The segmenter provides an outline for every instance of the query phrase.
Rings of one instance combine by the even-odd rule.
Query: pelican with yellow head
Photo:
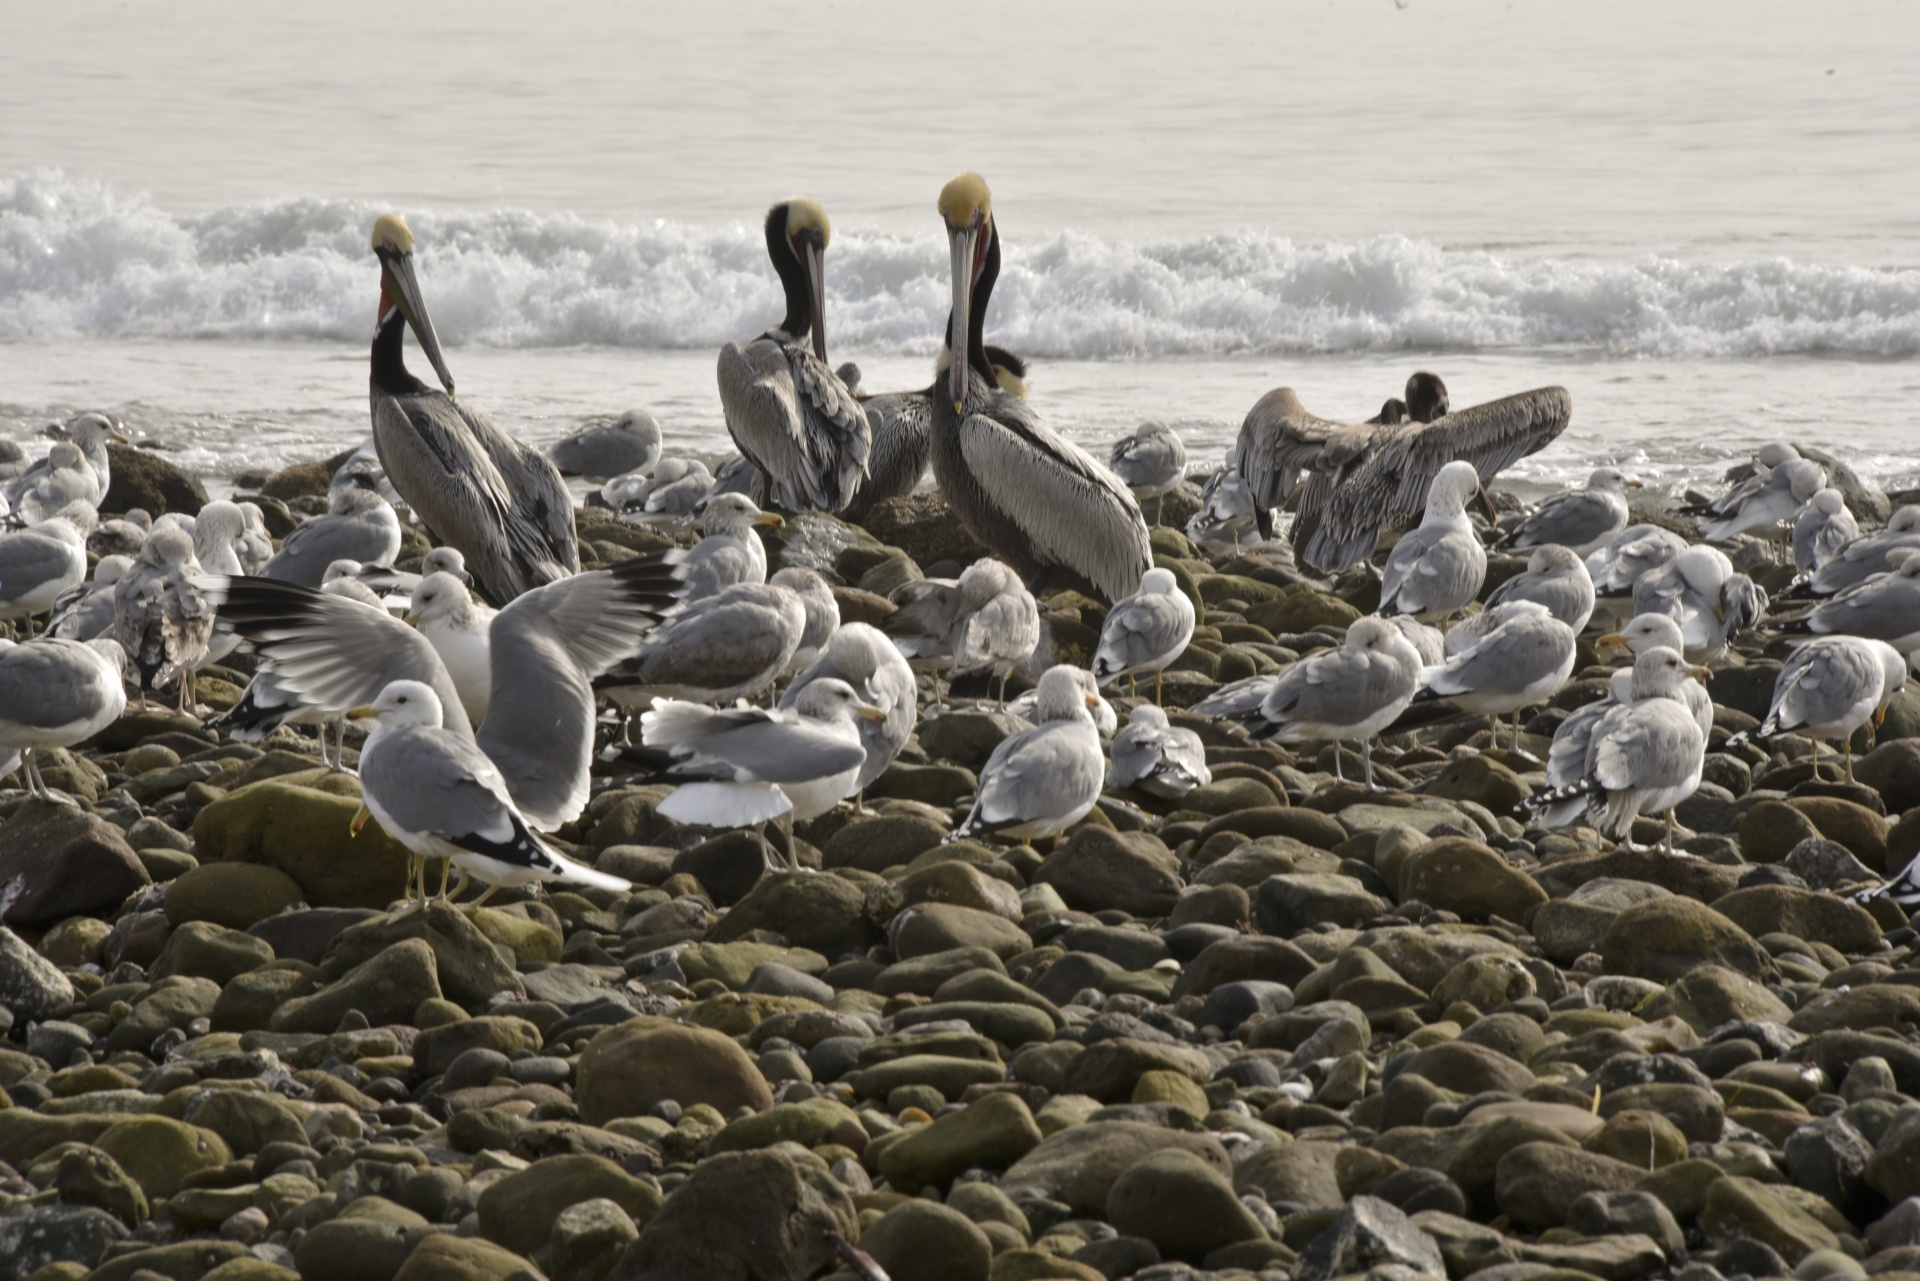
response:
[[[580,572],[570,493],[550,460],[500,429],[487,416],[453,398],[454,385],[414,267],[414,236],[400,214],[385,214],[373,226],[372,247],[381,269],[381,293],[371,357],[370,400],[375,447],[390,483],[438,540],[462,552],[477,587],[492,604],[503,605],[527,590]],[[410,374],[404,362],[404,334],[410,327],[440,382],[436,389]]]
[[[717,376],[725,420],[736,446],[760,473],[753,497],[759,505],[795,510],[845,510],[868,471],[872,431],[865,411],[828,362],[825,320],[825,256],[832,230],[824,209],[810,198],[794,197],[772,206],[764,224],[766,247],[786,297],[782,322],[744,345],[726,344],[719,357]]]
[[[1147,526],[1132,492],[1106,467],[1052,429],[1016,390],[1009,390],[984,338],[985,317],[1001,263],[999,232],[989,187],[977,173],[962,173],[945,185],[937,204],[949,240],[952,296],[948,341],[951,354],[942,393],[932,399],[930,460],[937,485],[967,531],[1027,579],[1058,578],[1063,585],[1088,586],[1115,602],[1133,594],[1152,563]]]

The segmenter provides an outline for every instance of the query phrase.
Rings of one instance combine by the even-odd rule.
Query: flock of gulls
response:
[[[985,339],[1002,247],[987,183],[967,173],[946,184],[936,204],[951,247],[951,315],[932,383],[918,391],[867,394],[855,366],[830,364],[825,329],[826,212],[805,198],[774,205],[764,231],[786,310],[773,329],[720,352],[717,389],[739,457],[720,468],[662,454],[658,423],[636,410],[536,452],[458,397],[416,273],[414,237],[397,214],[373,226],[381,305],[371,353],[371,440],[336,473],[326,507],[275,545],[253,503],[210,502],[196,515],[99,517],[117,423],[82,413],[41,460],[0,456],[8,528],[0,536],[0,614],[23,639],[0,648],[0,767],[50,799],[35,754],[88,739],[138,700],[175,686],[179,712],[193,713],[192,672],[244,648],[258,671],[241,700],[209,723],[249,740],[291,723],[318,726],[323,760],[344,770],[346,724],[367,728],[358,760],[363,812],[413,853],[407,903],[423,902],[437,861],[440,893],[559,880],[620,889],[624,882],[566,857],[547,836],[583,812],[600,764],[677,785],[660,813],[713,829],[763,825],[791,857],[791,826],[858,799],[908,744],[920,712],[972,675],[998,686],[994,706],[1026,725],[999,742],[952,837],[1044,841],[1084,818],[1108,788],[1175,799],[1211,780],[1200,736],[1168,718],[1162,680],[1204,618],[1172,569],[1156,566],[1149,519],[1190,475],[1185,445],[1165,423],[1145,422],[1098,460],[1053,430],[1029,402],[1026,363]],[[1378,576],[1379,608],[1279,670],[1222,687],[1187,710],[1280,743],[1357,744],[1368,788],[1374,739],[1458,717],[1513,718],[1508,751],[1522,754],[1520,718],[1572,680],[1581,633],[1631,654],[1600,699],[1565,717],[1540,767],[1549,785],[1524,803],[1538,825],[1585,822],[1624,842],[1639,816],[1666,816],[1699,785],[1714,710],[1702,684],[1740,633],[1765,626],[1800,634],[1756,738],[1798,735],[1841,744],[1892,701],[1920,656],[1920,507],[1864,533],[1820,462],[1773,444],[1725,494],[1697,496],[1698,536],[1630,519],[1630,478],[1611,468],[1521,514],[1499,515],[1486,486],[1506,466],[1549,445],[1569,424],[1571,395],[1553,386],[1454,411],[1439,377],[1419,372],[1367,422],[1322,420],[1281,387],[1254,404],[1224,465],[1206,474],[1187,536],[1210,553],[1281,543],[1303,574]],[[816,510],[857,521],[928,474],[955,518],[989,553],[953,577],[905,583],[882,627],[843,621],[832,584],[810,569],[770,569],[758,528]],[[598,484],[598,501],[635,520],[692,524],[698,543],[582,572],[568,476]],[[1071,588],[1111,602],[1089,665],[1046,664],[1040,599]],[[1752,553],[1754,538],[1795,567],[1796,619],[1768,621],[1775,604],[1722,548]],[[393,567],[411,521],[435,548],[414,573]],[[1528,561],[1488,595],[1490,546]],[[434,382],[407,369],[402,341],[412,331]],[[1879,891],[1920,902],[1912,869]],[[1017,670],[1039,677],[1009,704],[1006,683]],[[618,709],[619,738],[604,742],[605,705]]]

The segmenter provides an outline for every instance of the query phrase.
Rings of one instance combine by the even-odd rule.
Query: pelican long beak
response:
[[[948,371],[949,392],[956,414],[964,413],[968,386],[970,353],[968,347],[971,324],[971,301],[976,272],[986,233],[984,219],[977,218],[962,228],[949,228],[951,246],[952,300],[949,337],[952,358]]]
[[[444,389],[451,395],[455,388],[454,380],[448,368],[435,330],[422,296],[415,272],[412,254],[388,251],[380,254],[383,270],[383,285],[389,298],[399,309],[413,331]]]
[[[361,706],[350,709],[345,715],[346,719],[356,721],[373,718],[379,715],[378,711],[370,706]]]
[[[825,289],[824,282],[824,258],[825,246],[809,238],[804,250],[803,258],[807,269],[810,298],[812,346],[815,354],[823,364],[827,362],[827,343],[824,314]]]
[[[1491,525],[1498,527],[1499,514],[1496,506],[1487,488],[1484,483],[1479,486],[1478,495]]]

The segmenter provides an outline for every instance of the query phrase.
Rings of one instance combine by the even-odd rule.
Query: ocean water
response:
[[[1574,391],[1573,427],[1511,474],[1524,490],[1563,485],[1605,461],[1675,487],[1776,436],[1820,442],[1892,488],[1920,485],[1920,212],[1911,171],[1920,140],[1920,11],[1896,2],[1513,5],[1483,0],[1292,4],[975,4],[947,11],[841,0],[804,9],[614,5],[419,5],[59,7],[14,24],[0,104],[0,431],[33,440],[50,418],[105,407],[221,489],[238,473],[337,451],[366,434],[365,360],[379,285],[366,234],[378,212],[403,210],[416,231],[420,277],[464,397],[531,441],[553,440],[590,414],[653,407],[676,450],[715,455],[727,447],[712,377],[716,348],[775,322],[781,306],[758,226],[769,202],[802,190],[829,208],[829,339],[877,391],[925,384],[947,306],[946,255],[932,201],[945,177],[975,167],[991,181],[1007,256],[988,335],[1034,360],[1034,405],[1071,436],[1096,447],[1151,416],[1177,425],[1197,466],[1214,463],[1259,394],[1285,383],[1327,417],[1365,418],[1418,367],[1437,370],[1461,405],[1554,381]]]

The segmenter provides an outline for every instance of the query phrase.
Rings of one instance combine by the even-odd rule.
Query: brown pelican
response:
[[[372,244],[382,268],[382,292],[371,360],[372,431],[381,464],[391,483],[437,538],[461,550],[480,591],[499,606],[533,588],[580,572],[569,490],[550,461],[497,428],[490,419],[453,399],[453,384],[414,272],[412,235],[401,216],[389,214],[375,222]],[[409,373],[402,360],[404,327],[411,326],[446,392],[432,389]]]
[[[932,385],[918,391],[859,396],[872,430],[872,451],[869,473],[842,514],[851,521],[860,522],[882,501],[912,493],[927,469],[931,443],[929,435],[935,401],[944,393],[952,358],[950,346],[943,342]],[[999,346],[989,344],[983,347],[995,380],[1003,390],[1024,400],[1027,394],[1027,366],[1021,358]]]
[[[987,184],[979,175],[966,172],[945,186],[937,203],[950,238],[953,300],[948,335],[953,358],[947,374],[948,394],[933,401],[931,465],[940,490],[968,532],[1027,577],[1056,567],[1090,584],[1111,601],[1131,595],[1152,563],[1148,531],[1135,497],[1111,472],[1051,429],[1022,399],[1000,387],[983,347],[984,318],[1000,264],[999,239]]]
[[[786,293],[786,314],[779,325],[743,346],[727,343],[720,355],[716,374],[727,427],[741,453],[767,478],[771,504],[791,510],[844,510],[868,468],[872,434],[866,414],[826,360],[824,256],[831,229],[823,209],[810,199],[794,198],[772,206],[765,223],[766,246]]]
[[[1482,484],[1513,462],[1546,446],[1564,430],[1571,416],[1571,395],[1562,387],[1541,388],[1449,413],[1444,384],[1433,374],[1417,373],[1407,382],[1407,422],[1392,424],[1341,424],[1309,414],[1289,387],[1268,392],[1250,411],[1239,434],[1240,471],[1253,490],[1263,535],[1272,533],[1268,509],[1284,505],[1297,513],[1291,540],[1301,561],[1329,573],[1371,557],[1382,526],[1411,521],[1422,509],[1430,482],[1443,464],[1457,459],[1472,462]]]

